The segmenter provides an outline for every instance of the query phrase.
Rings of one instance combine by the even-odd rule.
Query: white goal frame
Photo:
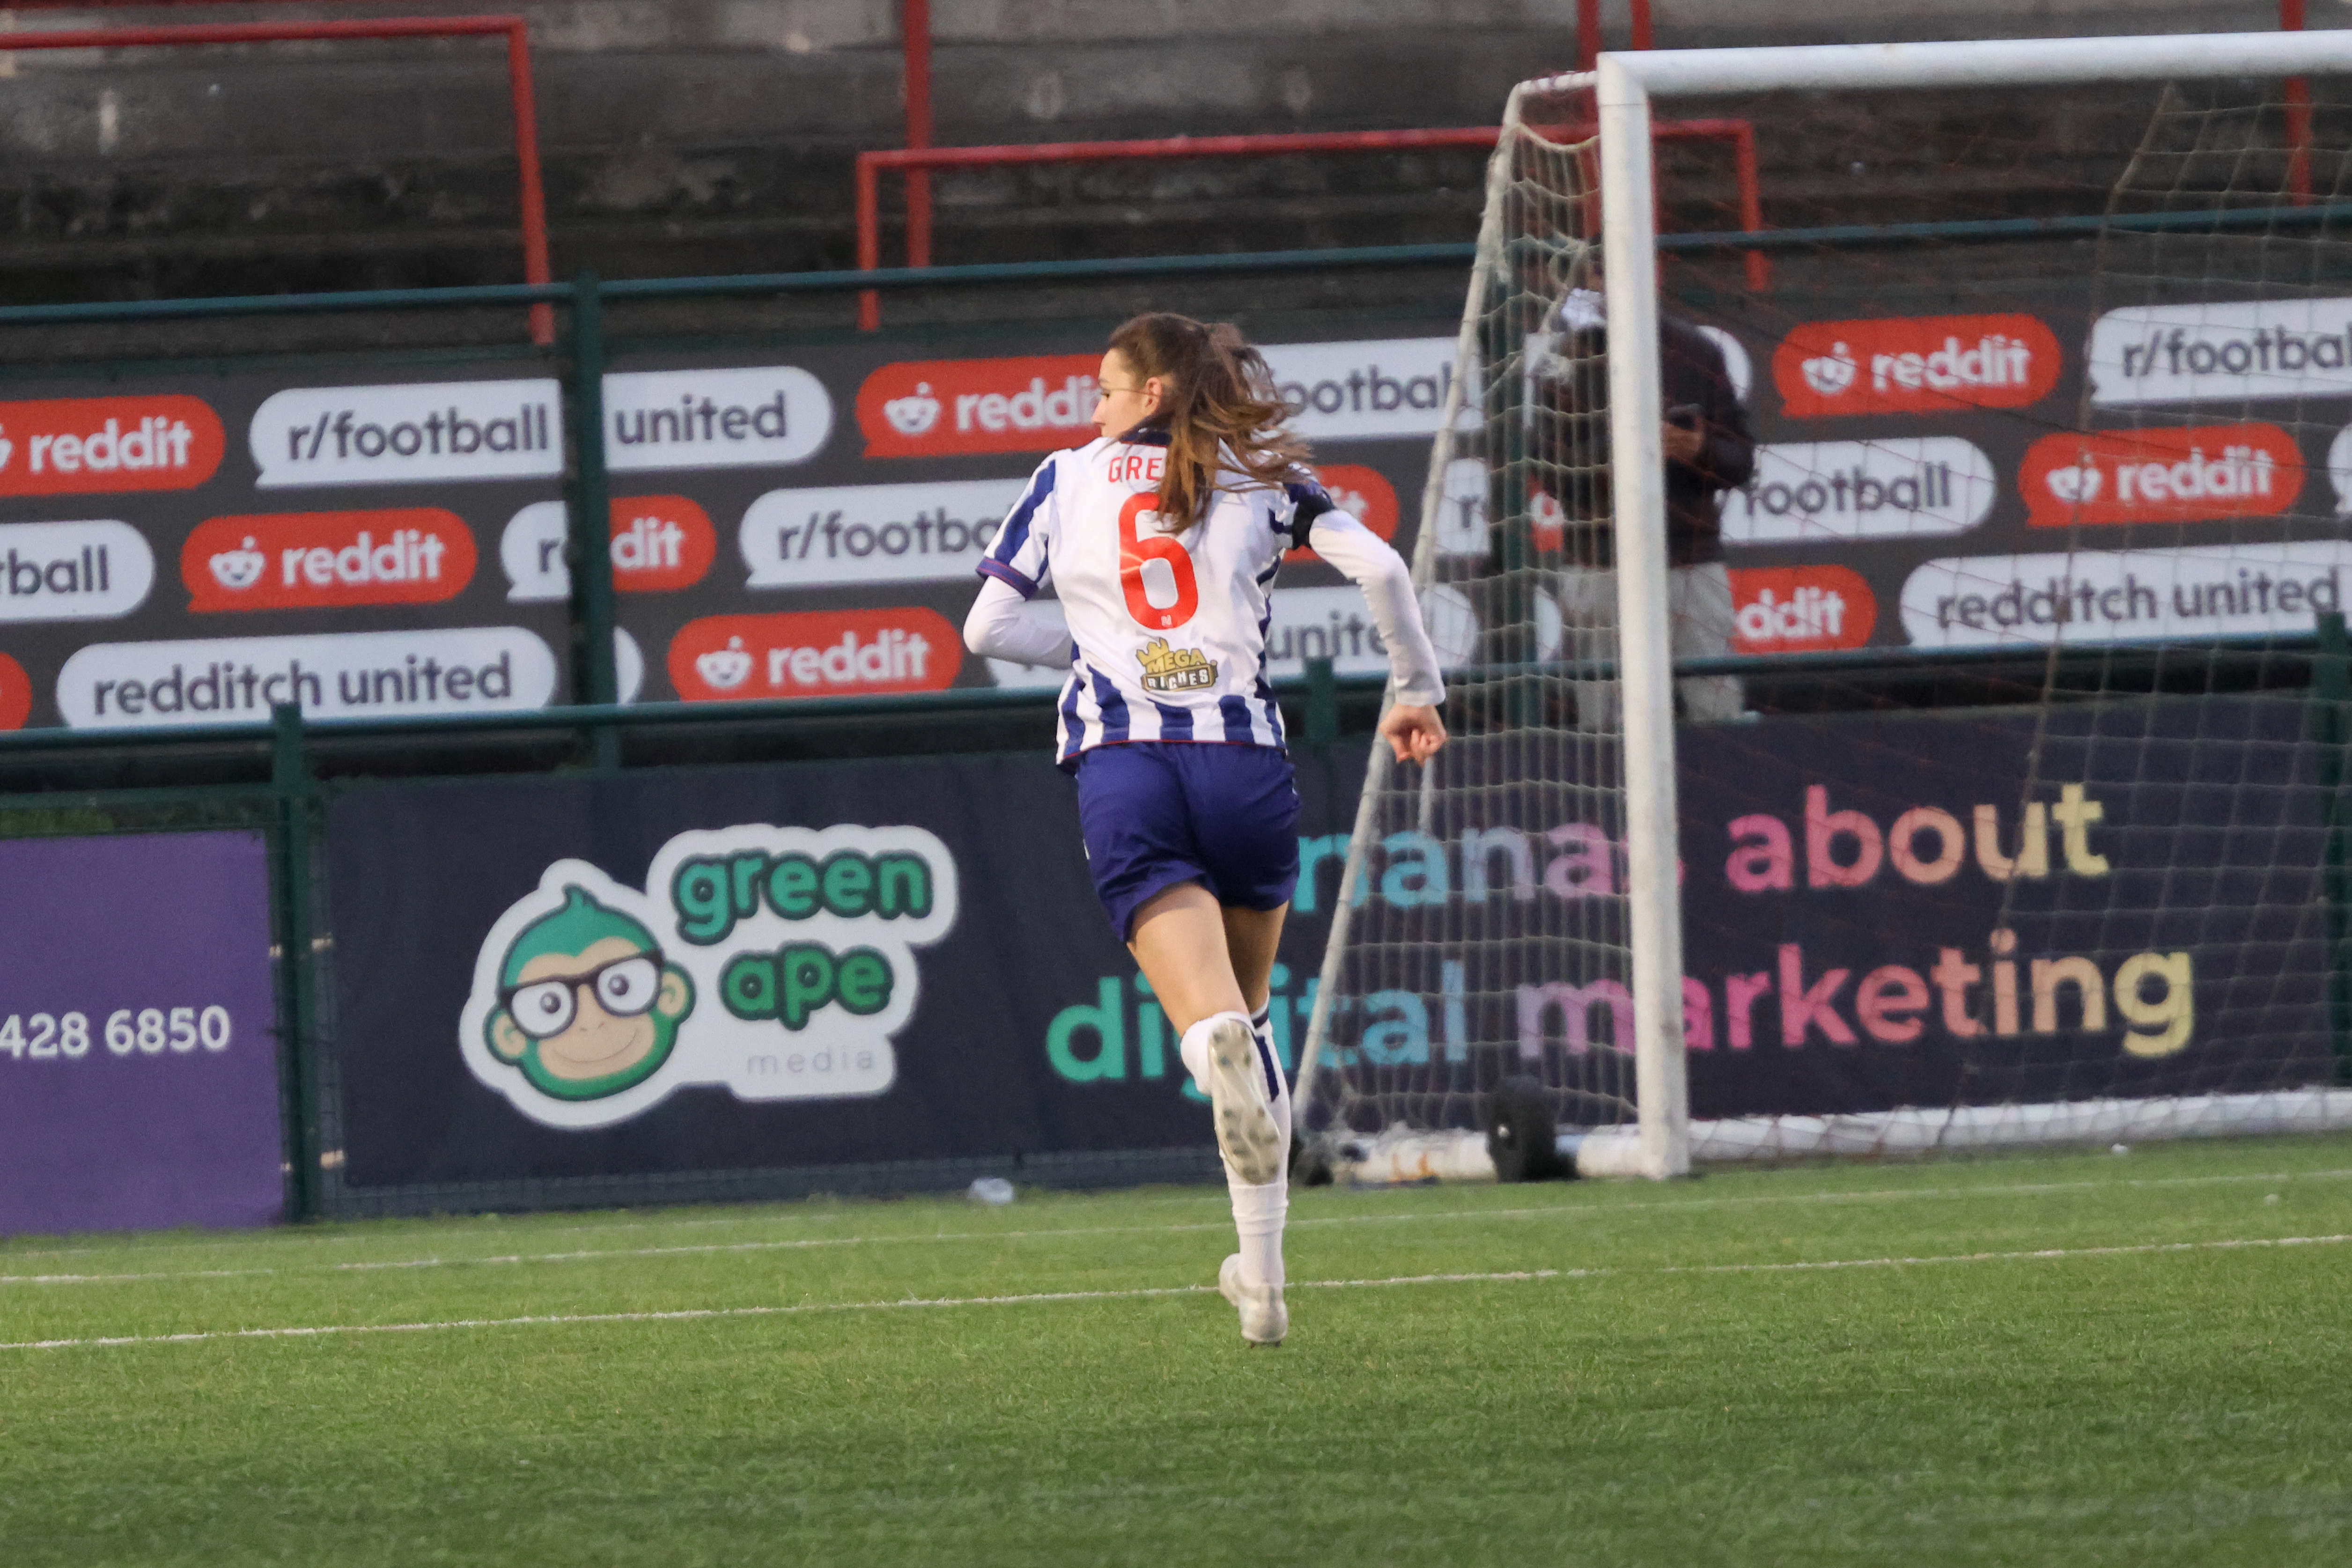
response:
[[[1602,53],[1594,68],[1608,325],[1612,464],[1616,502],[1632,962],[1640,1174],[1656,1178],[1687,1174],[1691,1147],[1681,994],[1683,975],[1668,602],[1651,102],[1655,98],[1846,88],[1943,89],[2284,76],[2352,69],[2352,30]]]
[[[1628,874],[1638,1137],[1612,1140],[1623,1153],[1591,1164],[1659,1179],[1688,1174],[1692,1145],[1682,1008],[1683,956],[1666,543],[1651,104],[1654,99],[1827,89],[1948,89],[2352,73],[2352,30],[1601,53],[1592,71],[1526,82],[1512,97],[1591,89],[1595,95],[1607,315]],[[1352,853],[1335,905],[1331,944],[1301,1070],[1302,1105],[1323,1040],[1358,862]],[[1423,551],[1435,525],[1439,476],[1433,471],[1422,515]],[[1729,1141],[1754,1154],[1783,1134],[1769,1128]],[[2079,1136],[2091,1123],[2051,1107],[2066,1135]],[[1826,1123],[1802,1152],[1819,1152],[1841,1141]],[[1367,802],[1385,774],[1377,755],[1367,785]],[[2298,1110],[2281,1124],[2304,1125],[2314,1112]],[[1930,1143],[1952,1141],[1942,1115]],[[1459,378],[1446,416],[1458,413]]]

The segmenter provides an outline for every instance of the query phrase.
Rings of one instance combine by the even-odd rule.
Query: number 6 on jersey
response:
[[[1169,630],[1191,621],[1198,607],[1198,589],[1192,557],[1177,538],[1160,533],[1148,538],[1139,536],[1140,518],[1148,515],[1157,519],[1158,495],[1146,491],[1130,497],[1119,513],[1120,568],[1119,578],[1129,612],[1138,623],[1153,630]],[[1147,572],[1148,564],[1162,563],[1161,572]]]

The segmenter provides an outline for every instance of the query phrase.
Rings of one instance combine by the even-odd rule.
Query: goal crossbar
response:
[[[2331,30],[2054,39],[1995,40],[1620,52],[1601,55],[1595,67],[1604,100],[1626,84],[1658,97],[1835,88],[1963,88],[1976,86],[2027,86],[2162,78],[2216,78],[2308,74],[2352,68],[2352,30]]]

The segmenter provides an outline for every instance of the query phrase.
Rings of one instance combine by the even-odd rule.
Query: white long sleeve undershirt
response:
[[[992,577],[984,579],[963,627],[966,645],[975,654],[1040,667],[1068,667],[1072,659],[1072,643],[1056,605],[1040,601],[1034,612],[1024,612],[1029,602],[1006,581]]]
[[[1423,626],[1406,565],[1397,552],[1349,514],[1336,510],[1318,516],[1310,526],[1309,543],[1319,556],[1351,580],[1366,598],[1369,612],[1389,652],[1398,704],[1433,707],[1444,700],[1444,687],[1437,656]],[[975,654],[1041,667],[1066,667],[1072,660],[1071,640],[1057,613],[1043,603],[1031,612],[1019,591],[1000,579],[985,579],[963,625],[966,646]]]
[[[1407,566],[1396,551],[1349,513],[1335,509],[1317,517],[1310,527],[1308,542],[1318,556],[1349,578],[1361,591],[1390,656],[1396,702],[1402,706],[1436,706],[1446,695],[1437,655],[1424,629]]]

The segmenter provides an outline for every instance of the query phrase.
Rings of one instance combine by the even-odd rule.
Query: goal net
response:
[[[1516,90],[1490,167],[1478,254],[1462,321],[1451,409],[1434,440],[1413,566],[1423,597],[1443,585],[1472,608],[1482,632],[1474,660],[1450,676],[1449,746],[1428,765],[1398,765],[1376,747],[1334,900],[1332,936],[1310,1025],[1301,1083],[1312,1147],[1365,1169],[1382,1160],[1406,1175],[1475,1172],[1497,1091],[1536,1094],[1550,1118],[1573,1126],[1622,1126],[1637,1114],[1633,912],[1629,876],[1626,719],[1620,655],[1598,157],[1586,78]],[[1555,1154],[1548,1138],[1534,1153],[1539,1167]],[[1526,1046],[1549,1030],[1558,1047]]]
[[[1359,1178],[1685,1168],[1688,1159],[2135,1138],[2352,1125],[2352,905],[2342,767],[2352,727],[2341,598],[2352,555],[2352,41],[2317,34],[1626,55],[1514,91],[1492,165],[1454,382],[1463,407],[1435,439],[1413,570],[1477,610],[1482,640],[1448,698],[1454,743],[1425,768],[1372,758],[1339,888],[1300,1077],[1309,1155]],[[1746,138],[1759,178],[1739,190],[1717,146]]]

